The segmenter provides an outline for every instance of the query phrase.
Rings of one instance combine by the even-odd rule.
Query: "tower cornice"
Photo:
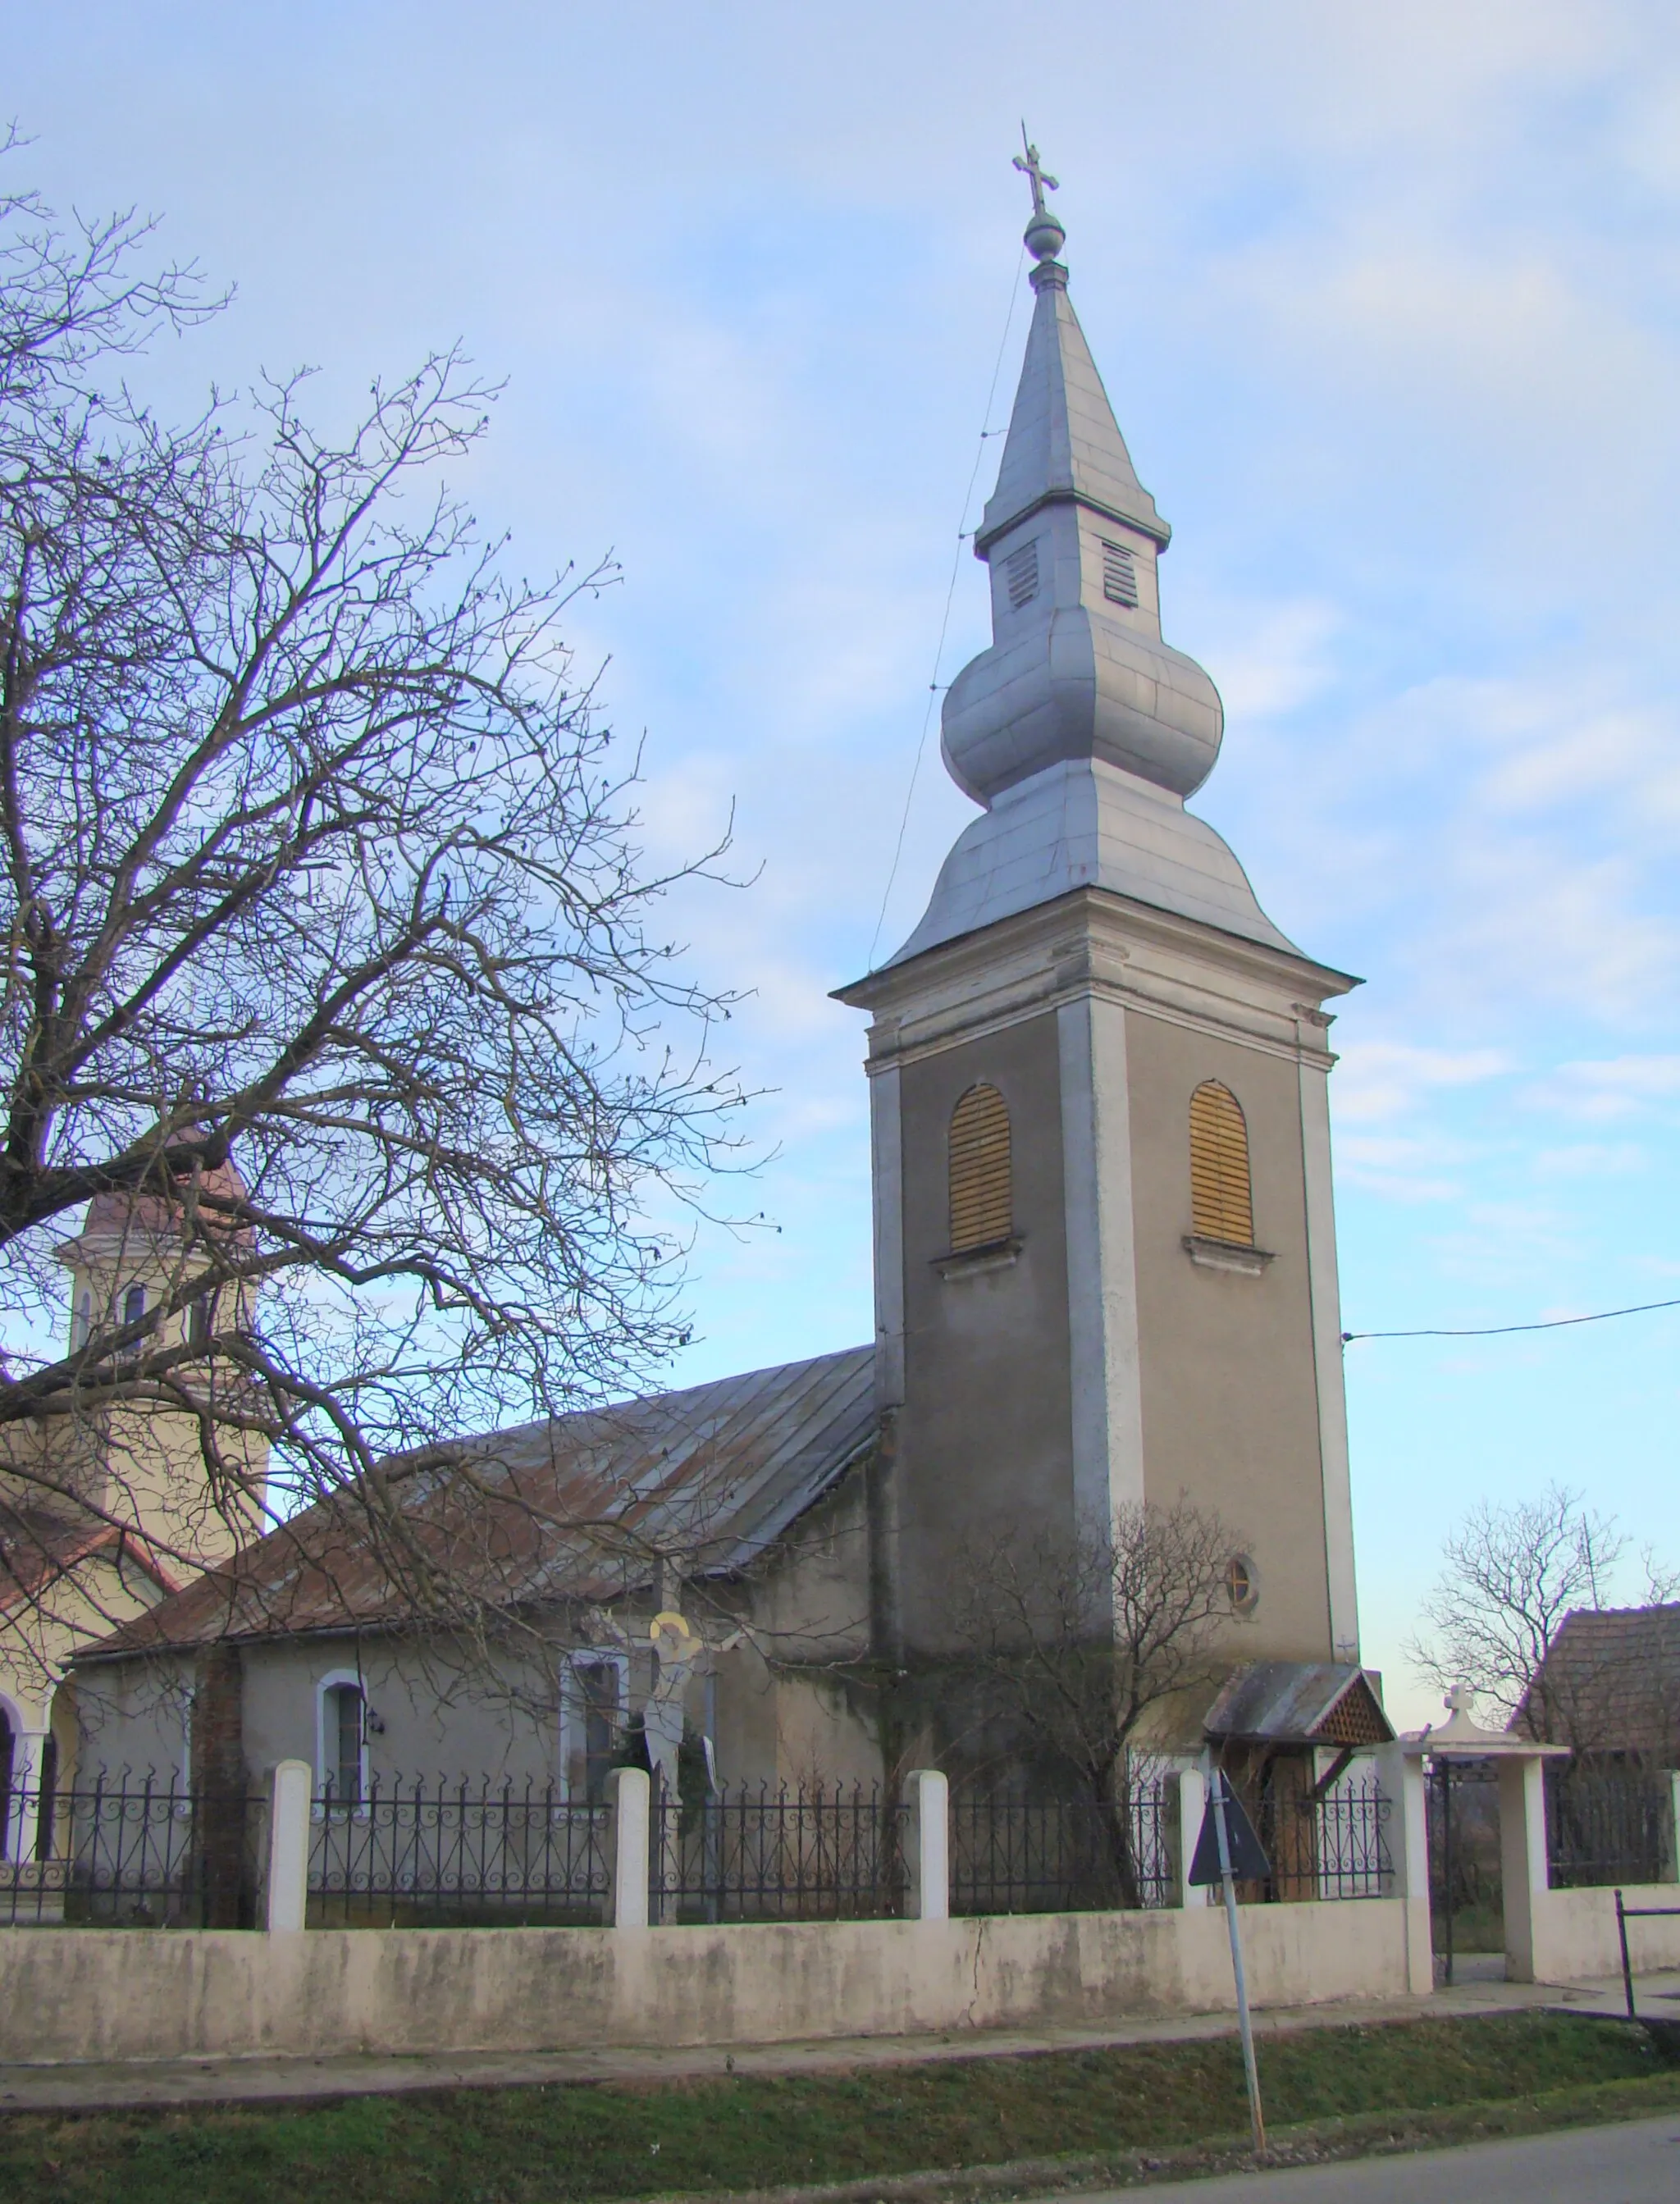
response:
[[[870,1068],[873,1072],[1036,1016],[1062,1002],[1092,994],[1155,1016],[1327,1070],[1335,1060],[1324,1039],[1330,1018],[1317,1006],[1362,984],[1358,979],[1289,951],[1273,950],[1096,888],[1083,888],[834,991],[835,999],[872,1012]]]

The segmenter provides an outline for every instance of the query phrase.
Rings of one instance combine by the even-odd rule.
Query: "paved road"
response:
[[[1674,2204],[1680,2196],[1680,2113],[1655,2119],[1388,2157],[1152,2186],[1083,2197],[1079,2204]]]

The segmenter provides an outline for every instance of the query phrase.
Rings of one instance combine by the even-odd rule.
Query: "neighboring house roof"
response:
[[[1619,1610],[1576,1610],[1566,1616],[1510,1726],[1514,1730],[1587,1751],[1651,1752],[1670,1762],[1680,1761],[1680,1603]]]
[[[62,1515],[47,1508],[0,1502],[0,1614],[9,1614],[34,1602],[51,1585],[96,1555],[110,1553],[134,1561],[166,1594],[175,1592],[178,1583],[134,1534],[92,1515]]]
[[[94,1659],[224,1638],[397,1626],[426,1614],[425,1570],[442,1569],[452,1590],[498,1607],[555,1600],[605,1601],[649,1583],[662,1557],[688,1578],[733,1574],[755,1561],[859,1458],[875,1436],[874,1349],[866,1347],[467,1439],[383,1472],[393,1528],[382,1531],[379,1509],[356,1500],[324,1502],[292,1520],[83,1655]]]
[[[183,1204],[155,1193],[107,1190],[92,1197],[78,1234],[60,1247],[61,1259],[74,1260],[81,1250],[170,1241],[180,1236],[183,1218]],[[211,1202],[245,1200],[250,1191],[236,1166],[229,1160],[203,1173],[199,1190]],[[201,1226],[211,1233],[227,1229],[223,1212],[212,1205],[200,1212]],[[240,1226],[231,1234],[234,1242],[242,1245],[253,1240],[249,1226]]]
[[[1204,1719],[1204,1732],[1209,1738],[1245,1741],[1355,1746],[1392,1742],[1394,1733],[1362,1669],[1352,1664],[1269,1661],[1253,1662],[1237,1671],[1224,1686]]]

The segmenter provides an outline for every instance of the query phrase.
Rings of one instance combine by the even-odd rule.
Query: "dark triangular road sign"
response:
[[[1229,1785],[1225,1786],[1225,1816],[1233,1879],[1266,1881],[1271,1875],[1270,1864],[1249,1817]],[[1220,1853],[1214,1797],[1210,1790],[1187,1880],[1191,1886],[1214,1885],[1220,1881]],[[1217,1785],[1223,1780],[1216,1774],[1214,1780]]]

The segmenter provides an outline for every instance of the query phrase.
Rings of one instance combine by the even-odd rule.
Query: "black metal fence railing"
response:
[[[311,1926],[596,1926],[611,1918],[616,1839],[611,1807],[567,1799],[551,1785],[380,1778],[353,1797],[325,1786],[311,1801],[307,1917]],[[176,1779],[103,1774],[74,1787],[0,1786],[0,1925],[56,1924],[254,1927],[263,1917],[268,1801],[190,1788]],[[834,1921],[904,1917],[916,1904],[911,1812],[899,1799],[864,1786],[772,1790],[767,1786],[655,1802],[649,1832],[649,1917],[656,1922]],[[1140,1781],[1123,1808],[959,1784],[949,1797],[950,1910],[969,1915],[1163,1907],[1173,1904],[1178,1875],[1176,1785]],[[1340,1784],[1327,1796],[1265,1794],[1258,1810],[1273,1875],[1244,1896],[1302,1900],[1388,1895],[1395,1884],[1386,1828],[1391,1807],[1371,1774]],[[1664,1826],[1648,1785],[1634,1810],[1621,1795],[1614,1842],[1590,1834],[1578,1785],[1553,1811],[1553,1834],[1588,1828],[1555,1880],[1655,1880]]]
[[[953,1913],[966,1915],[1121,1910],[1171,1905],[1176,1877],[1168,1793],[1157,1783],[1138,1787],[1126,1806],[1104,1806],[1091,1799],[1036,1798],[963,1787],[951,1794],[949,1834],[950,1904]]]
[[[905,1911],[911,1881],[906,1857],[907,1808],[874,1788],[816,1786],[812,1789],[727,1788],[694,1801],[655,1800],[650,1837],[650,1917],[656,1923],[897,1918]]]
[[[265,1815],[263,1799],[189,1789],[180,1780],[125,1774],[98,1775],[86,1786],[39,1788],[15,1784],[5,1789],[0,1836],[0,1926],[237,1927],[252,1924]]]
[[[1663,1880],[1666,1871],[1670,1787],[1667,1777],[1617,1763],[1576,1762],[1547,1767],[1546,1776],[1547,1845],[1550,1881],[1557,1888],[1653,1883]]]
[[[612,1891],[612,1816],[608,1806],[567,1800],[554,1787],[503,1783],[391,1779],[371,1783],[356,1797],[345,1797],[329,1784],[312,1802],[308,1892],[309,1923],[322,1926],[536,1926],[602,1925]]]
[[[1397,1882],[1386,1832],[1392,1806],[1373,1771],[1342,1781],[1322,1796],[1267,1788],[1261,1798],[1257,1832],[1273,1871],[1260,1896],[1273,1902],[1307,1902],[1392,1896]]]

